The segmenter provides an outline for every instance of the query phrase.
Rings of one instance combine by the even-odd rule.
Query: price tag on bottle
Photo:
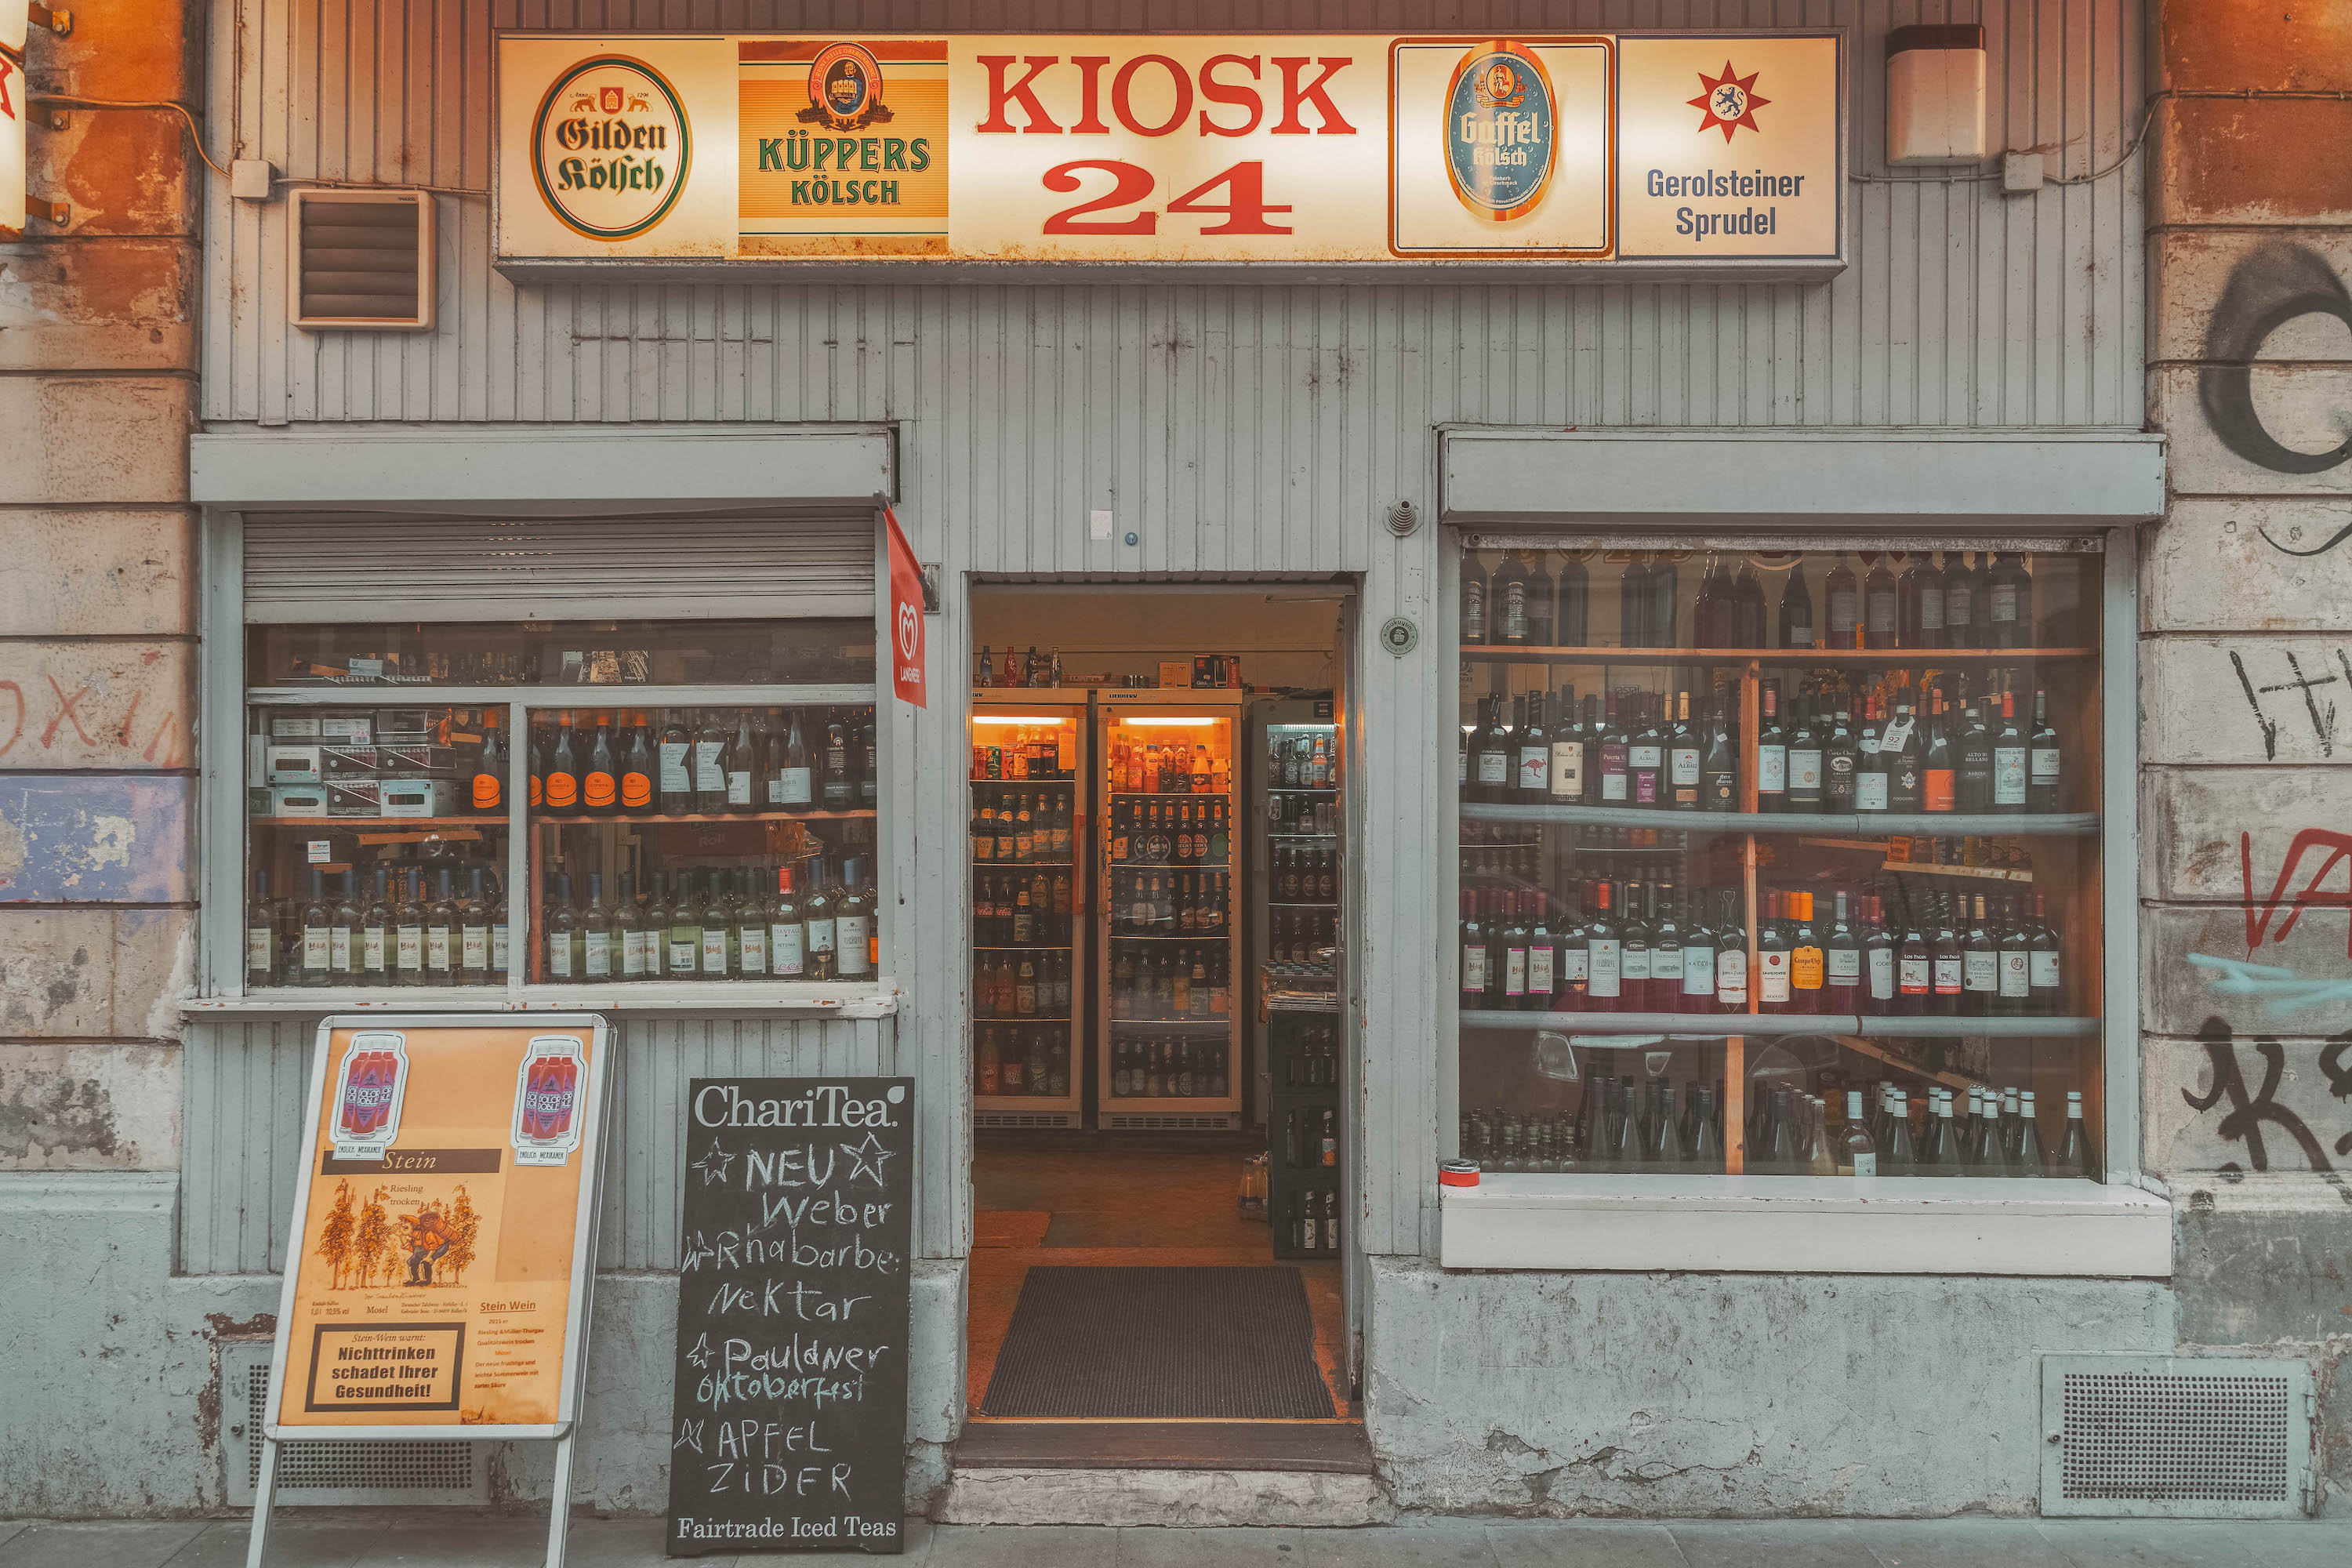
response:
[[[306,841],[306,864],[319,864],[329,863],[331,857],[331,841],[321,840]]]

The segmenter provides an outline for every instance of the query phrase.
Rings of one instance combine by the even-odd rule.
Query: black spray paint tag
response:
[[[667,1549],[670,1555],[777,1551],[902,1552],[914,1094],[910,1079],[701,1079],[691,1081],[685,1130],[687,1152]]]

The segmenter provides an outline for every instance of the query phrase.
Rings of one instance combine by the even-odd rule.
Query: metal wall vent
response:
[[[1100,1115],[1100,1125],[1107,1130],[1177,1131],[1229,1131],[1239,1127],[1239,1116],[1234,1113],[1125,1113],[1105,1112]]]
[[[976,1127],[1005,1129],[1066,1129],[1079,1125],[1079,1117],[1074,1112],[1028,1112],[975,1110],[971,1118]]]
[[[459,1441],[288,1441],[278,1448],[276,1500],[278,1506],[478,1505],[487,1503],[487,1467],[481,1463],[477,1444]],[[252,1507],[256,1500],[268,1405],[268,1384],[270,1346],[266,1341],[224,1343],[221,1352],[226,1493],[231,1506]]]
[[[2127,1356],[2063,1356],[2042,1358],[2043,1450],[2041,1511],[2045,1515],[2210,1518],[2296,1517],[2311,1508],[2313,1384],[2306,1363],[2258,1358]]]
[[[288,300],[291,322],[300,328],[424,331],[433,326],[435,237],[433,197],[425,192],[297,188],[289,202],[293,287]]]

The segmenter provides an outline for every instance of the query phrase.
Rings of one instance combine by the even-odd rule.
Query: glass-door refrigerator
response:
[[[1264,1064],[1269,1178],[1268,1208],[1276,1258],[1334,1258],[1340,1255],[1339,1162],[1346,1109],[1339,1081],[1342,852],[1339,736],[1329,699],[1292,698],[1265,709],[1253,757],[1265,772],[1255,789],[1265,807],[1249,813],[1265,841],[1255,852],[1253,942],[1260,981],[1259,1061]]]
[[[1104,1130],[1230,1130],[1240,1126],[1242,1090],[1239,893],[1246,837],[1236,804],[1243,692],[1211,689],[1098,691],[1096,725],[1101,781],[1097,972],[1097,1126]]]
[[[975,690],[971,779],[971,975],[974,1124],[981,1127],[1080,1128],[1085,1121],[1086,948],[1089,851],[1085,781],[1088,778],[1087,689]]]

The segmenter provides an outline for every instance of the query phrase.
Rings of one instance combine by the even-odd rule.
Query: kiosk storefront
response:
[[[975,1482],[974,1250],[1004,1245],[972,1186],[997,1115],[1053,1115],[1089,1136],[1087,1065],[1132,1063],[1106,998],[1092,1046],[1022,1018],[982,921],[1014,921],[974,861],[975,812],[1021,796],[973,762],[1005,730],[1089,731],[1091,789],[1136,796],[1119,703],[1206,725],[1252,722],[1254,647],[1319,639],[1275,724],[1324,732],[1334,847],[1330,962],[1332,1419],[1362,1424],[1352,1511],[1874,1512],[2028,1508],[2041,1479],[2042,1357],[2168,1350],[2169,1205],[2137,1184],[2135,636],[2137,525],[2163,511],[2162,448],[2141,430],[2137,174],[2009,198],[1972,171],[1885,163],[1885,5],[1763,34],[1729,5],[1675,34],[1618,26],[1515,37],[1478,14],[1399,32],[1215,34],[814,35],[762,13],[739,33],[542,31],[466,37],[434,91],[496,112],[431,184],[494,189],[491,212],[445,195],[436,323],[421,334],[308,331],[283,318],[289,213],[263,203],[212,244],[218,344],[195,464],[207,534],[203,946],[190,1003],[180,1268],[262,1301],[296,1129],[293,1092],[317,1016],[429,998],[602,1012],[615,1025],[613,1138],[583,1490],[625,1510],[664,1497],[686,1082],[730,1073],[910,1078],[918,1099],[908,1499],[945,1517],[1097,1517],[1128,1484],[1081,1464],[1023,1501]],[[1142,654],[1238,653],[1243,698],[1092,684],[1092,703],[972,688],[959,661],[1054,634],[1111,595],[1151,606],[1076,668],[1142,679]],[[881,502],[893,506],[936,589],[929,707],[893,703],[875,668]],[[1812,797],[1801,753],[1861,762],[1907,705],[1923,778],[1876,805]],[[1997,115],[2006,146],[2090,124],[2105,166],[2132,133],[2111,87],[2073,80]],[[1279,1150],[1287,1089],[1234,1027],[1225,1084],[1180,1107]],[[1851,1091],[1877,1131],[1957,1151],[1944,1181],[1840,1167]],[[283,64],[351,106],[323,39],[297,32]],[[1184,595],[1234,608],[1238,645],[1185,638]],[[288,155],[302,176],[351,177],[350,153],[312,138]],[[2018,1179],[2023,1131],[2050,1167],[2080,1127],[2080,1169]],[[1281,1473],[1279,1446],[1238,1434],[1224,1468]],[[276,88],[240,115],[307,127],[310,108]],[[1203,1060],[1157,1015],[1140,1061]],[[2097,47],[2117,74],[2138,69],[2129,27]],[[1009,1041],[1046,1073],[1005,1094]],[[1223,962],[1254,972],[1265,932],[1244,928]],[[1715,984],[1684,1000],[1702,929]],[[1958,1406],[1921,1436],[1922,1391]],[[1630,886],[1646,969],[1627,969]],[[368,111],[421,126],[425,100]]]

